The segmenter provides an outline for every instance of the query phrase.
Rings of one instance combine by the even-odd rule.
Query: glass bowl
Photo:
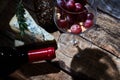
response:
[[[68,1],[72,1],[73,1],[75,0],[71,0],[65,1],[67,0],[56,0],[55,8],[54,17],[54,21],[58,29],[63,32],[75,34],[80,34],[86,31],[87,31],[87,30],[92,28],[96,22],[96,13],[97,11],[95,6],[94,5],[94,0],[91,1],[91,4],[86,2],[86,3],[82,5],[81,2],[79,5],[79,2],[74,2],[72,3],[76,5],[75,6],[74,8],[70,8],[69,10],[69,6],[67,5],[69,5]],[[60,1],[63,1],[64,3],[61,2],[60,4]],[[77,4],[78,5],[77,7],[79,8],[76,8],[76,6]]]

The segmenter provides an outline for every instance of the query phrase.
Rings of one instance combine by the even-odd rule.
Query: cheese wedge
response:
[[[25,31],[26,34],[25,35],[29,36],[30,39],[33,43],[33,41],[36,42],[47,41],[51,41],[55,40],[54,36],[49,33],[44,29],[36,23],[28,11],[25,9],[25,13],[24,17],[26,18],[26,23],[28,26],[28,30]],[[19,27],[19,26],[16,15],[14,15],[10,21],[9,24],[12,30],[18,33],[20,32]]]

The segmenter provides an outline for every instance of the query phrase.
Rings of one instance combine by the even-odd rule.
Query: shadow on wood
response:
[[[27,64],[25,65],[20,68],[20,70],[23,74],[24,75],[28,76],[28,77],[32,76],[43,75],[52,73],[56,73],[60,72],[60,69],[57,68],[53,66],[46,62],[39,62],[41,63],[37,62],[39,63]],[[55,62],[57,61],[53,62],[53,63],[57,63]]]
[[[116,65],[109,55],[108,55],[104,52],[97,49],[91,49],[87,48],[81,51],[76,55],[74,56],[72,61],[71,64],[71,69],[75,71],[79,77],[80,75],[81,77],[81,73],[82,73],[90,77],[91,77],[96,80],[118,80],[120,79],[119,75],[120,77],[120,75],[116,66]],[[75,80],[80,80],[78,79],[72,79]],[[90,78],[89,80],[91,80]]]
[[[60,69],[55,67],[44,61],[40,62],[42,61],[30,64],[25,64],[15,71],[8,76],[2,77],[0,77],[0,80],[33,80],[30,78],[34,77],[33,78],[38,80],[47,79],[47,80],[51,79],[52,75],[50,78],[48,75],[49,74],[55,74],[60,72]],[[55,61],[51,63],[58,64],[58,61]],[[35,77],[35,76],[39,76],[40,77]],[[55,77],[54,75],[53,77]]]
[[[27,64],[25,65],[20,68],[20,71],[25,75],[29,77],[32,76],[43,75],[52,73],[56,73],[60,72],[60,69],[53,66],[46,62],[37,62],[39,63]],[[59,63],[56,61],[54,62],[52,63]]]

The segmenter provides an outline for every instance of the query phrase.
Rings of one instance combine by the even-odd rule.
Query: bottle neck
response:
[[[30,63],[43,60],[51,60],[55,58],[56,57],[55,52],[55,48],[53,47],[47,47],[45,48],[35,49],[26,51],[26,49],[21,51],[19,50],[21,49],[17,50],[22,53],[20,53],[20,58],[23,58],[20,60],[27,61],[29,63]]]
[[[37,61],[46,60],[50,60],[54,58],[55,58],[55,48],[53,47],[41,48],[43,49],[39,48],[41,49],[29,50],[30,51],[22,50],[22,52],[19,48],[19,50],[14,48],[8,47],[0,47],[0,65],[1,63],[0,68],[0,76],[2,76],[7,75],[11,73],[15,70],[22,65],[26,63],[29,63]]]
[[[21,64],[25,63],[38,61],[45,60],[50,60],[56,57],[55,54],[55,48],[53,47],[39,48],[41,49],[27,50],[29,51],[17,49],[8,47],[1,47],[0,50],[0,62],[3,63],[8,63],[13,62],[11,63],[15,62],[19,64],[21,63]]]
[[[48,48],[44,48],[32,50],[28,51],[28,58],[29,62],[32,62],[44,60],[51,60],[55,58],[56,57],[55,54],[55,48],[53,47],[46,47]]]

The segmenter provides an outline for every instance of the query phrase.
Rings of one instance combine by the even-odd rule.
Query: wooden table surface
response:
[[[34,63],[35,64],[26,64],[24,65],[9,76],[11,77],[15,80],[120,80],[120,21],[100,11],[98,11],[98,14],[96,24],[94,27],[85,33],[78,35],[80,36],[75,36],[76,40],[80,41],[79,42],[78,47],[76,47],[71,45],[70,44],[68,48],[64,48],[68,43],[69,45],[71,39],[72,39],[71,35],[65,33],[61,33],[58,31],[51,33],[55,38],[57,42],[58,46],[58,48],[56,51],[56,58],[51,62],[42,61]],[[72,52],[74,52],[69,54],[73,57],[69,57],[64,54],[63,55],[64,51],[67,51]],[[61,38],[61,41],[59,41],[59,38]],[[1,23],[2,26],[5,24]],[[81,48],[81,50],[78,49]]]
[[[71,73],[71,68],[73,72],[77,72],[76,75],[77,75],[80,73],[84,73],[84,74],[97,80],[118,80],[120,79],[119,74],[120,76],[120,25],[119,20],[117,20],[106,14],[102,12],[98,11],[97,21],[96,24],[94,28],[89,30],[89,31],[84,33],[79,36],[76,36],[76,38],[79,42],[79,47],[83,50],[79,52],[79,50],[74,48],[77,48],[72,46],[70,48],[68,47],[67,46],[69,53],[73,51],[70,50],[76,51],[76,53],[69,55],[72,55],[72,58],[68,57],[63,54],[64,48],[64,46],[68,44],[71,43],[68,41],[72,39],[69,34],[65,34],[65,33],[60,34],[56,32],[54,34],[57,38],[56,37],[57,41],[59,39],[58,34],[60,35],[62,41],[58,42],[59,47],[57,51],[57,58],[62,61],[64,62],[64,66],[62,62],[61,64],[61,68],[62,67],[66,70]],[[65,45],[63,45],[64,43]],[[65,50],[67,50],[66,48]]]
[[[56,40],[58,44],[58,48],[56,51],[56,59],[55,59],[51,62],[49,62],[45,63],[44,61],[33,64],[27,64],[22,67],[14,72],[11,76],[12,76],[16,79],[21,80],[28,80],[26,79],[35,80],[120,80],[120,25],[119,21],[104,13],[100,12],[98,12],[98,15],[97,22],[94,28],[89,30],[89,31],[78,36],[75,36],[75,37],[79,42],[78,46],[80,47],[78,48],[76,47],[71,45],[70,44],[68,48],[64,48],[64,47],[71,42],[68,41],[72,39],[71,34],[61,33],[58,31],[56,31],[52,33]],[[64,51],[74,52],[69,54],[71,55],[71,57],[66,56],[66,55],[62,53],[64,53]],[[61,38],[61,41],[57,40]],[[81,50],[78,49],[81,48]],[[43,66],[48,66],[46,67]]]

